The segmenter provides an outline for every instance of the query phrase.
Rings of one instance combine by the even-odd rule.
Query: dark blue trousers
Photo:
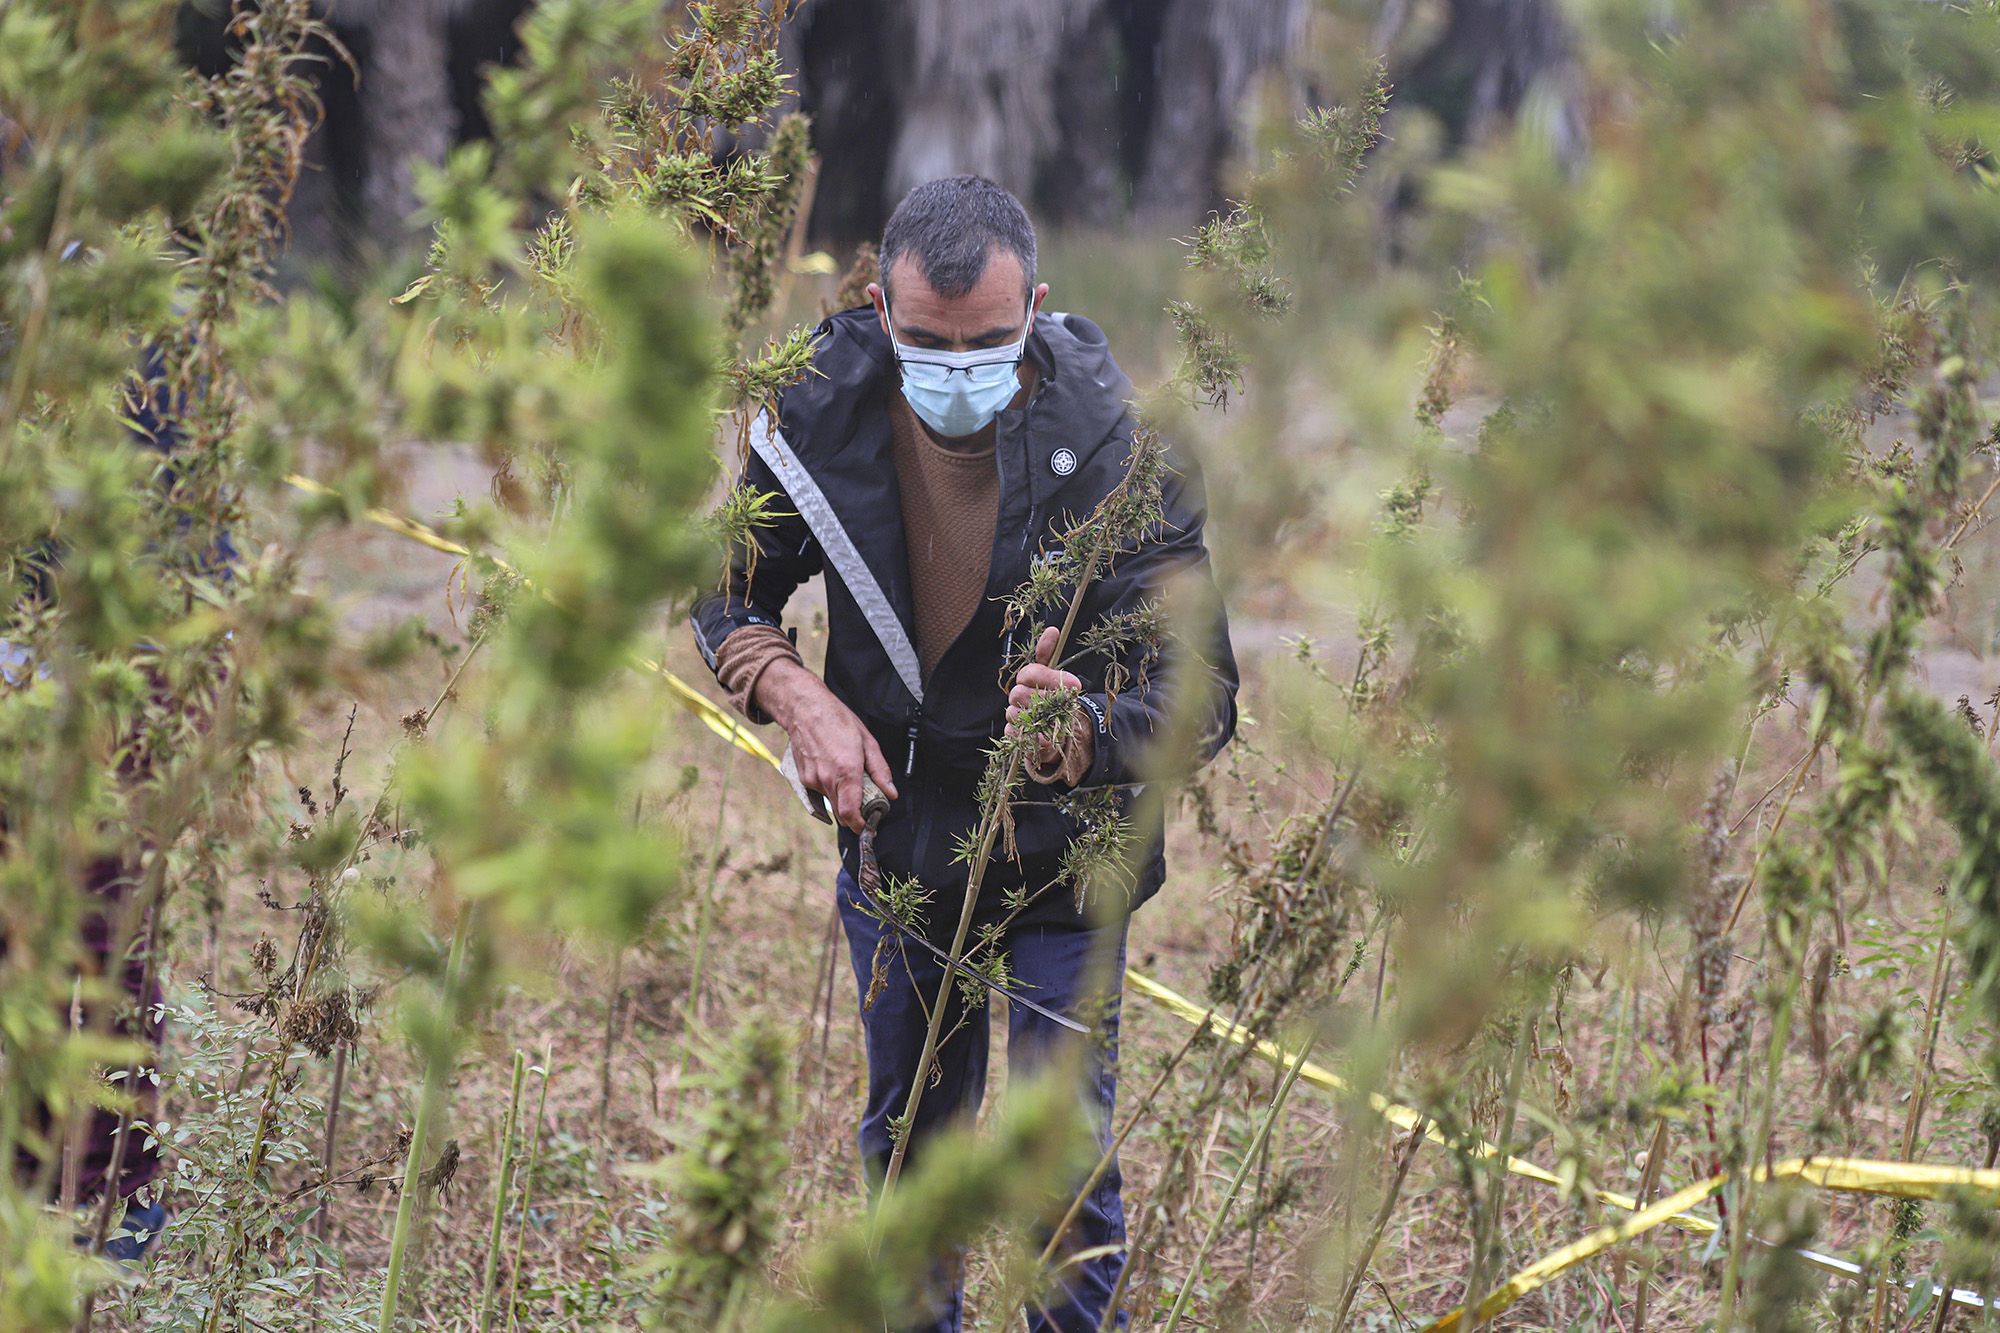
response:
[[[1093,927],[1081,921],[1017,922],[1002,937],[1016,989],[1022,994],[1093,1029],[1089,1037],[1079,1036],[1018,1005],[1009,1006],[1007,1059],[1011,1079],[1028,1079],[1073,1041],[1085,1044],[1080,1093],[1101,1154],[1111,1141],[1116,1075],[1119,994],[1124,964],[1126,923]],[[889,1121],[902,1113],[925,1041],[928,1011],[945,973],[942,962],[867,914],[851,878],[843,870],[836,889],[861,1001],[869,1070],[868,1101],[858,1135],[871,1190],[885,1173],[892,1149]],[[1035,1333],[1095,1333],[1125,1261],[1121,1177],[1115,1160],[1092,1192],[1064,1240],[1063,1253],[1106,1252],[1060,1267],[1052,1290],[1026,1308],[1028,1324]],[[968,1013],[955,987],[942,1031],[954,1034],[940,1046],[938,1081],[924,1093],[904,1169],[919,1163],[926,1143],[945,1127],[967,1122],[980,1106],[988,1068],[989,1032],[986,1006]],[[942,1273],[929,1315],[911,1333],[959,1333],[963,1323],[963,1266],[953,1258]],[[872,1004],[866,1003],[881,946],[882,982]],[[1086,992],[1093,973],[1102,990]],[[1122,1310],[1114,1326],[1126,1327]]]

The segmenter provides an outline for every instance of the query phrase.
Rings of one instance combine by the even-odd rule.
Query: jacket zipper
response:
[[[913,777],[922,713],[921,702],[911,707],[907,728],[907,751],[904,772],[905,780]]]

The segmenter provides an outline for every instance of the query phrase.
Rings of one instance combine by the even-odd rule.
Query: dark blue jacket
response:
[[[819,327],[814,371],[781,395],[774,422],[759,418],[742,480],[755,489],[785,495],[784,515],[755,532],[756,559],[739,546],[722,586],[694,604],[694,636],[711,668],[722,640],[746,624],[779,625],[792,590],[815,574],[826,574],[828,612],[827,684],[867,726],[898,773],[899,798],[881,826],[875,846],[884,873],[911,875],[933,893],[932,921],[955,921],[968,870],[953,857],[956,842],[977,820],[974,792],[990,745],[1004,729],[1010,656],[1001,601],[1028,577],[1031,561],[1067,526],[1090,512],[1123,477],[1135,424],[1127,403],[1133,391],[1096,325],[1078,315],[1038,315],[1027,352],[1041,373],[1027,405],[999,413],[995,435],[1000,501],[985,598],[927,679],[917,679],[913,609],[897,478],[891,455],[889,404],[898,382],[891,346],[870,306],[836,313]],[[1144,753],[1176,690],[1196,689],[1202,760],[1212,757],[1234,733],[1237,673],[1204,542],[1205,501],[1191,460],[1171,454],[1163,495],[1166,522],[1087,590],[1071,644],[1093,623],[1140,606],[1180,578],[1175,605],[1196,607],[1195,623],[1176,627],[1189,652],[1144,673],[1146,683],[1106,696],[1107,661],[1086,657],[1068,666],[1086,682],[1085,706],[1097,722],[1094,763],[1080,786],[1120,786],[1127,806],[1144,773]],[[1017,856],[988,870],[983,894],[1023,885],[1033,892],[1060,879],[1060,858],[1079,826],[1053,804],[1057,792],[1029,783],[1016,813]],[[1154,894],[1165,875],[1157,815],[1132,902]],[[1071,891],[1061,885],[1037,897],[1036,914],[1073,911]],[[843,829],[840,848],[848,871],[856,872],[857,840]]]

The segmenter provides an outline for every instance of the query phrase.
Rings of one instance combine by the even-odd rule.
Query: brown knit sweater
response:
[[[961,452],[941,444],[927,432],[899,393],[890,402],[892,456],[898,480],[915,619],[914,637],[925,680],[976,611],[987,581],[998,508],[998,476],[991,430],[982,432],[985,447]]]
[[[890,401],[891,452],[899,486],[915,621],[914,638],[925,680],[972,617],[985,590],[998,511],[998,481],[991,431],[982,432],[985,447],[963,451],[947,448],[927,432],[898,393]],[[787,636],[773,627],[751,625],[730,634],[717,651],[717,676],[734,705],[755,720],[759,716],[752,706],[757,682],[772,662],[801,660]],[[1075,783],[1088,768],[1093,744],[1090,729],[1081,719],[1063,753],[1045,756],[1049,763],[1029,766],[1038,781]]]

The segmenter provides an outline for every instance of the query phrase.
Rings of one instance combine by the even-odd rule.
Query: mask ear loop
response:
[[[883,306],[885,321],[888,325],[892,347],[892,354],[896,357],[899,367],[902,363],[901,354],[895,350],[902,344],[894,325],[893,310],[885,289],[883,295]]]

